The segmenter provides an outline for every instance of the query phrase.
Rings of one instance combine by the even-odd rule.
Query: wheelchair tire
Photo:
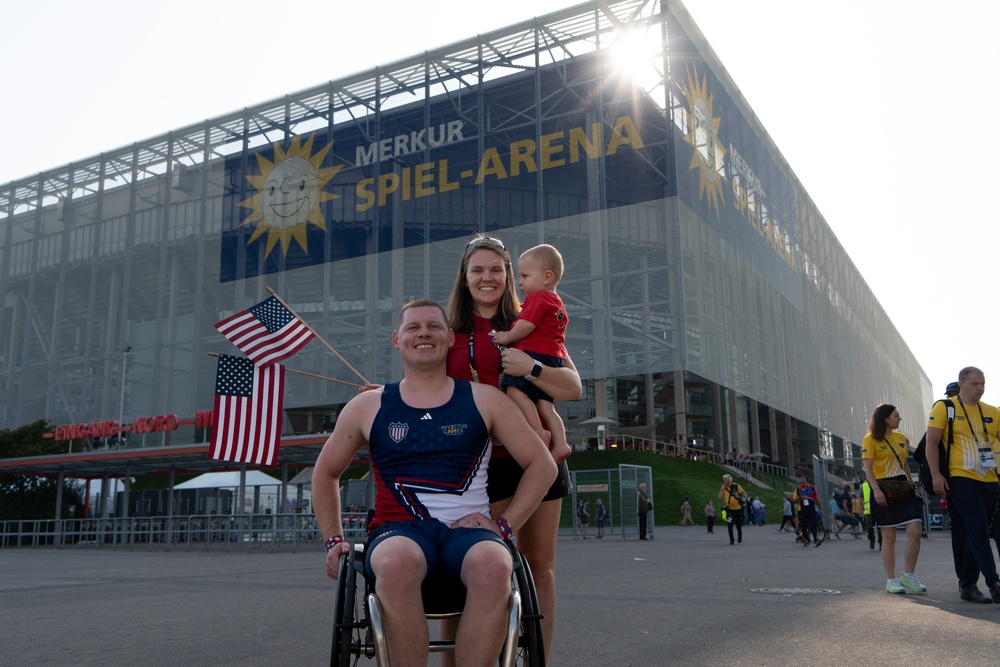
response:
[[[515,577],[521,599],[521,626],[517,646],[517,654],[515,664],[527,667],[544,667],[545,661],[543,633],[541,621],[543,617],[539,609],[537,594],[527,561],[520,552],[515,551],[518,565],[515,569]]]
[[[352,635],[355,618],[356,592],[356,569],[354,565],[354,553],[353,549],[340,559],[335,600],[335,613],[333,633],[333,638],[330,663],[332,667],[347,667],[351,664],[352,654]]]

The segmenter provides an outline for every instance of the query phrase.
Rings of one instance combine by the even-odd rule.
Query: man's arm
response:
[[[932,479],[933,489],[936,494],[942,496],[946,494],[948,490],[948,479],[941,473],[939,445],[941,442],[944,431],[943,429],[934,427],[928,427],[926,431],[925,448],[925,454],[928,467],[932,475]]]
[[[504,444],[507,450],[524,471],[514,495],[504,513],[504,517],[515,533],[527,520],[541,501],[557,475],[557,467],[542,440],[528,424],[514,402],[496,388],[480,384],[472,384],[474,399],[491,435]]]
[[[381,390],[372,390],[355,397],[342,410],[336,422],[335,428],[318,457],[313,470],[312,483],[312,500],[317,520],[324,540],[343,535],[340,501],[340,477],[353,460],[354,456],[367,442],[367,436],[381,400]],[[350,548],[345,542],[334,546],[328,553],[327,574],[336,579],[338,557]]]

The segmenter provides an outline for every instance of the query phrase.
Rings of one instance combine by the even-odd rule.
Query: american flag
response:
[[[209,451],[209,458],[221,460],[271,466],[276,463],[281,431],[284,378],[285,368],[280,363],[258,368],[248,358],[220,355],[218,364],[212,439]]]
[[[276,297],[272,296],[262,302],[248,309],[233,315],[219,322],[215,326],[222,334],[248,356],[257,366],[265,366],[282,360],[294,354],[311,340],[314,335],[307,325],[289,311]]]

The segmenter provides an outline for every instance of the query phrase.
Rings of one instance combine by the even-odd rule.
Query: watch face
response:
[[[529,376],[536,378],[540,376],[543,367],[540,362],[536,361],[533,365],[529,372]]]

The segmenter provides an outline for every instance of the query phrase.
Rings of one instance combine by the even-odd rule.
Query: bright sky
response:
[[[685,5],[927,373],[938,397],[963,365],[976,365],[1000,383],[1000,334],[995,275],[1000,236],[990,156],[1000,155],[1000,132],[992,126],[1000,101],[996,80],[1000,43],[990,31],[1000,24],[1000,3],[984,0],[953,0],[946,4],[921,0],[846,0],[836,3],[795,0],[686,0]],[[344,76],[569,6],[574,0],[505,0],[498,2],[382,0],[376,12],[363,12],[358,4],[305,0],[284,5],[258,0],[36,0],[9,4],[4,10],[4,38],[0,43],[0,69],[3,73],[1,184]],[[922,431],[923,415],[904,415],[903,430],[912,436]],[[1000,402],[999,384],[988,385],[986,401]]]

